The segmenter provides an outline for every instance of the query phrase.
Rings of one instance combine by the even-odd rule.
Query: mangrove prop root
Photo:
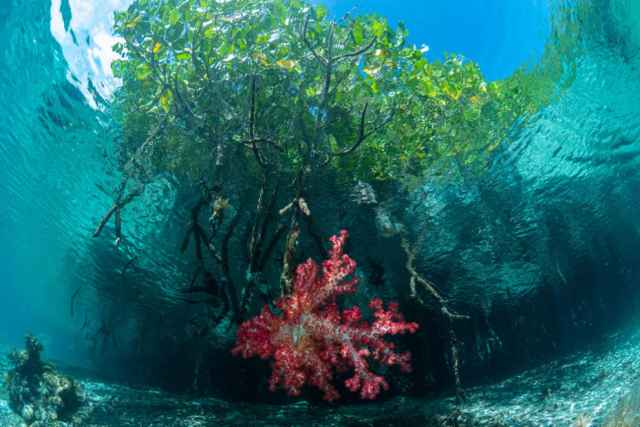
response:
[[[121,239],[122,222],[121,213],[122,209],[142,193],[142,188],[138,188],[129,193],[125,198],[124,193],[127,180],[125,178],[119,187],[117,197],[115,202],[112,206],[102,218],[93,234],[94,239],[100,235],[106,225],[115,214],[115,223],[116,243],[119,243]]]
[[[74,309],[75,301],[79,294],[82,289],[82,285],[75,290],[70,299],[70,315],[73,319],[74,315]]]
[[[126,186],[129,180],[129,176],[124,176],[116,190],[117,197],[115,202],[100,221],[93,235],[94,238],[99,236],[106,225],[114,214],[116,215],[116,244],[119,244],[121,240],[121,210],[143,192],[143,187],[135,190],[125,197],[124,196]],[[140,158],[142,158],[142,154],[146,149],[156,138],[160,133],[164,127],[164,120],[151,130],[147,138],[130,158],[125,166],[125,171],[131,174],[137,169],[141,174],[145,173],[144,169],[140,163]]]
[[[190,241],[193,238],[196,257],[199,261],[203,261],[202,250],[202,245],[209,241],[203,228],[199,223],[198,219],[201,208],[206,204],[206,199],[203,199],[196,204],[191,210],[191,219],[186,233],[183,239],[180,249],[181,253],[184,253],[187,249]]]
[[[428,306],[419,294],[417,289],[418,285],[428,293],[437,304],[439,309],[438,312],[444,320],[446,325],[449,341],[451,357],[451,367],[455,383],[456,396],[459,401],[465,398],[461,380],[460,371],[460,366],[459,343],[453,327],[453,322],[457,320],[469,320],[469,316],[459,314],[449,308],[446,300],[438,290],[434,284],[423,277],[418,273],[415,267],[415,252],[411,247],[409,242],[406,238],[402,238],[402,246],[407,256],[406,268],[410,275],[410,285],[411,297],[424,306]]]
[[[460,344],[458,340],[454,330],[449,322],[448,328],[450,348],[451,354],[452,364],[451,368],[454,376],[456,396],[457,401],[460,402],[465,399],[465,395],[464,390],[462,386],[460,372],[459,344]]]
[[[224,275],[225,289],[230,306],[235,320],[239,322],[241,319],[240,309],[235,286],[231,276],[229,248],[231,238],[241,218],[240,210],[235,214],[230,223],[223,239],[221,246],[221,253],[220,257],[221,261],[221,267]]]
[[[281,294],[286,295],[290,294],[292,290],[293,276],[293,266],[295,251],[300,233],[300,229],[295,220],[294,219],[289,233],[287,237],[285,251],[283,259],[283,266],[281,276]]]

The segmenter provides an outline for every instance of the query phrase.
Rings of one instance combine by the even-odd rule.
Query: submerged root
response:
[[[411,297],[424,306],[430,306],[418,293],[418,286],[429,294],[438,306],[438,312],[445,322],[449,341],[452,373],[454,378],[456,395],[458,400],[464,400],[464,392],[462,385],[460,371],[460,360],[459,349],[460,343],[456,335],[453,325],[454,321],[461,320],[467,320],[471,318],[466,315],[459,314],[449,308],[448,303],[434,284],[420,275],[415,268],[415,252],[411,247],[407,238],[403,237],[401,243],[407,257],[406,268],[410,275],[410,287]]]

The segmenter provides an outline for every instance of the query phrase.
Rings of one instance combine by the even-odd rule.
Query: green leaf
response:
[[[283,2],[282,0],[276,0],[274,4],[274,16],[280,19],[277,20],[281,20],[285,18],[287,14],[287,8]]]
[[[126,23],[125,26],[126,29],[134,29],[142,20],[142,16],[140,15],[138,15]]]
[[[168,20],[171,25],[175,25],[180,19],[180,14],[178,10],[177,9],[173,9],[169,14]]]
[[[191,59],[191,53],[186,51],[183,51],[176,54],[176,59],[182,61]]]
[[[321,5],[320,5],[316,7],[316,18],[320,21],[321,21],[328,15],[328,11],[327,8]]]
[[[376,80],[372,79],[369,79],[369,86],[372,92],[375,94],[379,93],[379,86]]]
[[[152,69],[150,65],[145,63],[144,63],[137,65],[136,72],[136,78],[141,81],[145,80],[150,77],[151,73],[152,73]]]
[[[363,26],[360,22],[356,22],[353,26],[352,33],[354,38],[354,42],[357,44],[362,44],[364,41],[364,30]]]
[[[215,29],[213,25],[211,24],[204,30],[203,35],[206,39],[213,39],[215,35]]]
[[[375,37],[380,38],[382,38],[385,34],[387,27],[385,23],[379,20],[375,20],[372,25],[372,31]]]
[[[289,71],[291,71],[297,69],[299,65],[297,61],[281,59],[276,62],[276,64],[280,67]]]
[[[121,60],[116,60],[111,63],[111,69],[113,74],[115,78],[120,78],[124,77],[125,69],[125,61]]]
[[[168,113],[170,109],[173,99],[173,95],[171,91],[172,90],[166,90],[160,98],[159,103],[160,101],[160,105],[165,112],[166,113]]]
[[[424,76],[420,81],[421,86],[423,94],[429,97],[433,97],[437,96],[437,91],[432,81],[428,76]]]

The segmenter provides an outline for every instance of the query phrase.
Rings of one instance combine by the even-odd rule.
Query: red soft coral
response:
[[[369,305],[375,320],[370,324],[362,318],[361,309],[356,306],[341,311],[336,302],[336,297],[357,292],[357,281],[353,275],[357,263],[342,251],[349,233],[343,230],[339,235],[331,238],[332,247],[329,258],[323,262],[321,273],[318,265],[311,259],[299,265],[295,275],[293,293],[277,300],[275,304],[283,314],[275,315],[268,306],[264,307],[260,315],[244,323],[239,327],[236,344],[232,352],[245,358],[257,356],[263,359],[273,358],[273,370],[269,385],[272,391],[282,386],[292,397],[299,395],[303,386],[308,384],[316,387],[324,392],[324,399],[331,401],[339,398],[339,393],[332,384],[334,371],[354,370],[354,375],[345,382],[346,387],[353,392],[359,392],[362,399],[375,399],[381,390],[389,387],[385,379],[370,370],[368,360],[372,359],[389,366],[396,365],[406,372],[411,370],[409,353],[396,353],[394,344],[384,340],[384,336],[415,332],[419,328],[416,323],[404,321],[396,303],[390,303],[386,310],[381,299],[373,299]]]

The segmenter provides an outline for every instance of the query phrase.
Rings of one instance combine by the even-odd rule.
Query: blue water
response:
[[[631,0],[594,1],[605,25],[588,26],[588,36],[576,58],[575,76],[567,90],[510,136],[508,145],[493,158],[487,173],[451,183],[432,180],[422,184],[406,214],[423,239],[418,242],[420,253],[453,302],[477,308],[475,327],[483,331],[471,345],[476,353],[468,362],[469,368],[492,360],[500,376],[473,378],[466,401],[458,410],[477,418],[479,425],[538,426],[571,426],[581,415],[601,426],[620,398],[637,386],[639,348],[637,330],[640,230],[638,223],[640,179],[640,74],[640,8]],[[40,337],[50,356],[71,372],[82,366],[80,376],[104,425],[248,425],[242,414],[254,414],[253,425],[316,425],[363,416],[358,407],[319,409],[305,402],[279,407],[230,402],[221,397],[191,398],[152,388],[136,389],[113,381],[119,366],[128,363],[118,348],[92,352],[86,335],[100,329],[102,322],[131,326],[132,313],[144,312],[152,323],[180,317],[182,307],[171,298],[189,263],[177,254],[174,204],[182,203],[170,180],[159,179],[148,186],[143,198],[126,213],[127,249],[114,251],[110,235],[95,240],[90,237],[103,212],[112,204],[112,189],[117,185],[116,148],[119,132],[109,109],[109,98],[119,83],[110,75],[112,11],[128,6],[129,1],[46,0],[0,2],[0,325],[0,352],[18,345],[28,330]],[[448,1],[335,0],[327,3],[333,14],[374,12],[407,25],[413,44],[427,44],[431,60],[453,51],[479,63],[488,81],[507,77],[521,66],[536,63],[549,36],[550,7],[541,0],[471,0],[455,3]],[[558,318],[555,332],[541,331],[534,337],[512,336],[496,307],[506,300],[523,301],[535,291],[547,287],[552,291],[546,306],[530,308],[535,315]],[[367,416],[445,411],[455,406],[454,399],[447,395],[387,401]],[[520,355],[529,365],[505,368],[500,351],[508,345],[537,354]],[[8,425],[15,423],[0,393],[0,420]],[[222,353],[228,350],[230,339],[221,329],[215,345]],[[122,271],[133,256],[136,260],[132,278],[124,280]],[[510,323],[523,322],[526,314],[514,313]]]

